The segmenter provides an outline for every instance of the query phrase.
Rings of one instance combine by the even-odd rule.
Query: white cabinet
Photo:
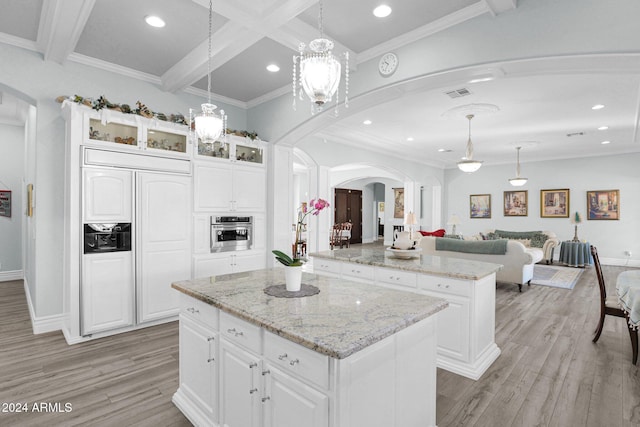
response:
[[[133,203],[132,182],[132,172],[124,170],[112,170],[93,168],[84,168],[83,173],[83,219],[85,223],[124,222],[132,222],[132,207]]]
[[[169,317],[178,314],[178,293],[171,287],[171,283],[191,277],[191,241],[190,220],[191,214],[190,177],[186,176],[144,172],[138,174],[138,192],[139,196],[137,214],[138,222],[138,257],[137,280],[139,296],[138,323]]]
[[[265,267],[266,263],[264,251],[255,251],[243,251],[222,253],[203,255],[194,255],[194,277],[206,277],[260,269]]]
[[[195,164],[194,177],[195,211],[260,212],[265,211],[266,177],[264,168],[217,162]]]
[[[134,275],[132,257],[132,252],[118,252],[87,254],[82,257],[82,290],[81,295],[82,301],[81,334],[86,335],[107,330],[121,328],[133,325],[134,317]]]
[[[220,346],[221,425],[229,427],[259,427],[261,419],[260,409],[261,401],[261,362],[258,356],[240,348],[223,339]]]

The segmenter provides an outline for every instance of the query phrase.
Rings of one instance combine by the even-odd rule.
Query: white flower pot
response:
[[[301,287],[302,266],[297,266],[293,267],[284,267],[285,272],[285,276],[286,290],[289,291],[299,291]]]

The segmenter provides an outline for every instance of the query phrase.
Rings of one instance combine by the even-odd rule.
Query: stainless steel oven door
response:
[[[251,223],[216,223],[211,225],[211,253],[220,252],[246,250],[251,249],[252,241],[252,227]]]

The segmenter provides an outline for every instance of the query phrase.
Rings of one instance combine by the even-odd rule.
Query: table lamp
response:
[[[571,242],[578,242],[580,241],[577,235],[577,231],[578,223],[579,225],[582,221],[581,215],[576,211],[574,215],[572,215],[571,219],[571,223],[575,225],[574,236]]]
[[[413,226],[417,223],[417,219],[415,213],[411,212],[408,212],[406,216],[404,224],[409,225],[410,233],[410,239],[413,239]]]
[[[447,223],[447,225],[452,225],[452,235],[457,235],[456,232],[456,225],[459,225],[461,222],[459,218],[456,214],[452,214],[452,215]]]

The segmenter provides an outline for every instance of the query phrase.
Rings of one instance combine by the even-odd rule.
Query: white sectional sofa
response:
[[[553,263],[553,259],[554,249],[560,245],[560,242],[555,233],[551,231],[511,231],[490,229],[481,234],[472,236],[472,239],[481,240],[486,236],[497,235],[497,237],[521,242],[525,247],[533,249],[535,245],[533,237],[540,234],[546,236],[544,243],[540,245],[543,255],[542,259],[548,264]]]
[[[533,276],[533,272],[534,264],[542,260],[544,254],[542,248],[526,248],[522,242],[514,240],[507,241],[505,254],[490,254],[472,253],[444,250],[436,250],[436,239],[447,239],[429,236],[425,236],[419,241],[424,255],[431,255],[447,257],[468,259],[499,264],[503,264],[503,269],[497,272],[496,277],[496,281],[514,283],[518,285],[519,291],[522,291],[522,285],[526,282],[528,285]],[[477,243],[482,243],[478,241],[467,241],[459,240],[460,244]]]

